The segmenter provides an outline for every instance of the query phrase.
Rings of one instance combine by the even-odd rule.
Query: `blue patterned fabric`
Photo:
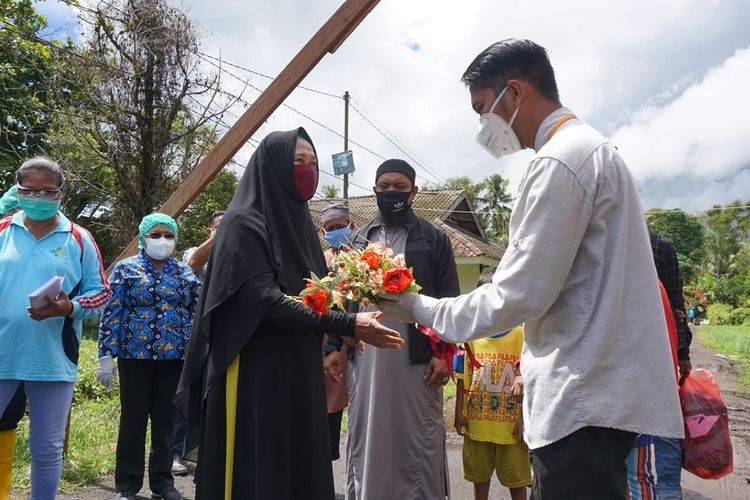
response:
[[[117,263],[109,280],[113,294],[101,317],[99,329],[99,357],[109,355],[126,359],[174,360],[184,359],[192,325],[193,313],[197,301],[200,282],[188,266],[170,257],[160,272],[141,251],[138,255],[123,260]]]

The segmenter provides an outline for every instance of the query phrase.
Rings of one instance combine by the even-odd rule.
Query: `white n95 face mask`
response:
[[[497,115],[492,112],[508,89],[507,85],[501,92],[493,103],[489,112],[480,116],[480,129],[476,137],[476,142],[495,158],[498,159],[505,155],[511,154],[521,150],[522,148],[517,136],[513,130],[512,126],[519,110],[520,106],[514,111],[509,123]]]
[[[163,237],[158,239],[146,238],[145,243],[145,251],[147,255],[157,261],[165,260],[172,255],[175,244],[175,239],[169,240]]]

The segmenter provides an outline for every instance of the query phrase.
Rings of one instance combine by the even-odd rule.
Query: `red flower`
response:
[[[413,283],[414,279],[408,268],[402,267],[395,267],[397,268],[392,268],[385,272],[383,276],[383,287],[386,292],[395,293],[401,293]]]
[[[379,268],[381,264],[381,258],[375,251],[371,250],[365,250],[360,257],[360,261],[366,262],[369,268],[372,270]]]
[[[349,285],[348,280],[343,280],[338,282],[337,287],[339,291],[343,292],[349,289],[350,288]]]
[[[311,308],[315,312],[320,315],[326,315],[328,310],[329,291],[321,289],[314,292],[303,295],[301,298],[304,304]]]

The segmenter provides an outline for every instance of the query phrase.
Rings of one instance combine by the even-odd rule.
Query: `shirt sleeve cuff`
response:
[[[78,300],[72,299],[71,301],[73,305],[73,309],[69,316],[70,317],[74,319],[78,319],[81,317],[82,311],[82,306]]]
[[[433,327],[434,321],[434,306],[438,303],[438,299],[420,294],[415,301],[413,307],[413,311],[416,322],[427,327]]]

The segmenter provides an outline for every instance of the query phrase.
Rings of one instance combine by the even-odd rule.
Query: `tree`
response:
[[[224,169],[209,183],[206,188],[186,210],[179,219],[179,228],[178,247],[181,251],[191,247],[200,245],[206,238],[204,230],[210,217],[213,212],[226,210],[239,184],[239,179],[233,171]]]
[[[47,41],[38,36],[47,26],[45,17],[37,13],[30,0],[2,0],[0,4],[0,80],[0,192],[4,192],[13,182],[14,172],[23,160],[45,152],[47,148],[45,137],[51,114],[56,108],[59,101],[65,99],[68,90],[66,86],[60,84],[59,74],[66,66],[55,56],[54,47],[68,49],[73,46],[71,41]]]
[[[704,263],[706,268],[715,278],[732,273],[734,260],[741,247],[741,243],[748,240],[747,230],[750,219],[750,213],[743,203],[738,200],[724,207],[717,205],[706,211],[704,222],[707,236],[705,243],[706,258]]]
[[[646,219],[649,226],[655,231],[671,242],[678,254],[699,259],[706,234],[699,218],[688,214],[681,210],[677,209],[666,210],[656,208],[646,211]]]
[[[463,190],[471,204],[477,211],[477,219],[490,240],[500,244],[507,243],[508,224],[511,210],[508,205],[514,200],[507,190],[509,181],[498,174],[489,176],[479,183],[473,183],[469,176],[464,176],[448,178],[442,184],[435,184],[427,183],[420,188],[424,191],[451,190]]]
[[[645,217],[649,227],[672,243],[678,255],[679,264],[684,283],[689,283],[698,276],[700,266],[704,256],[704,249],[705,231],[703,225],[698,217],[690,215],[679,209],[672,209],[666,210],[655,208],[646,211]]]
[[[324,198],[329,199],[333,199],[338,197],[339,189],[339,188],[333,185],[326,185],[322,187],[322,194]]]
[[[509,221],[511,212],[510,205],[514,199],[507,190],[509,185],[508,179],[504,179],[501,174],[492,174],[484,179],[481,184],[482,190],[477,199],[479,212],[485,219],[489,238],[494,241],[501,244],[507,244],[509,225]]]
[[[165,0],[103,0],[94,8],[81,10],[81,21],[89,27],[83,47],[79,48],[76,67],[79,80],[85,83],[86,90],[68,113],[77,117],[59,129],[66,137],[55,139],[60,151],[76,151],[86,162],[82,164],[67,163],[66,169],[79,183],[81,192],[107,193],[97,220],[106,220],[106,225],[98,236],[116,251],[122,248],[135,233],[141,218],[160,206],[179,183],[199,161],[216,141],[215,129],[208,125],[224,110],[212,111],[212,106],[219,91],[218,76],[204,77],[198,69],[197,40],[194,27],[182,12],[169,6]],[[81,201],[76,208],[90,209],[92,204]]]
[[[454,177],[446,179],[439,187],[439,189],[450,190],[462,190],[466,192],[467,197],[472,205],[476,208],[477,206],[477,197],[482,188],[482,183],[474,184],[468,176],[462,176],[460,177]]]

